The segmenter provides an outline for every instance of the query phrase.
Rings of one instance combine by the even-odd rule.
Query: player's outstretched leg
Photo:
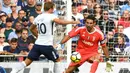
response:
[[[25,61],[21,62],[16,65],[14,65],[14,67],[12,69],[11,73],[17,73],[23,69],[27,66],[31,64],[32,62],[32,60],[28,58],[26,58]]]
[[[23,62],[25,61],[21,62],[16,65],[14,65],[14,67],[12,69],[11,73],[17,73],[21,70],[25,68],[26,66],[25,62]]]

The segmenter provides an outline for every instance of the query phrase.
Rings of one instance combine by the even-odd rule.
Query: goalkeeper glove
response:
[[[112,67],[114,66],[109,60],[107,57],[106,67],[105,70],[107,71],[105,72],[109,72],[113,71]]]

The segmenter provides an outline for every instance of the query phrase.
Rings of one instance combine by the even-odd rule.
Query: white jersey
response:
[[[53,37],[54,32],[53,34],[54,30],[54,27],[55,29],[53,20],[56,18],[57,18],[54,14],[44,13],[39,15],[35,18],[34,23],[36,26],[37,24],[38,32],[38,37],[35,43],[35,44],[42,45],[53,45],[53,39],[54,35]]]

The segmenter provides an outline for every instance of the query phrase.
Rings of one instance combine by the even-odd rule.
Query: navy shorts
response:
[[[56,61],[59,57],[58,53],[56,51],[53,47],[54,46],[50,46],[40,45],[34,44],[34,45],[31,51],[29,52],[28,57],[29,59],[34,60],[38,60],[40,55],[43,54],[48,60],[52,60],[52,61],[56,62]]]

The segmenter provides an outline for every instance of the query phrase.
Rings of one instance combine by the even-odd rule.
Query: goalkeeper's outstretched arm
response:
[[[61,46],[63,44],[69,40],[70,38],[70,36],[68,35],[66,35],[57,46],[56,49],[58,50],[62,49]]]
[[[71,37],[68,35],[67,35],[61,40],[60,44],[63,44],[67,42]]]

